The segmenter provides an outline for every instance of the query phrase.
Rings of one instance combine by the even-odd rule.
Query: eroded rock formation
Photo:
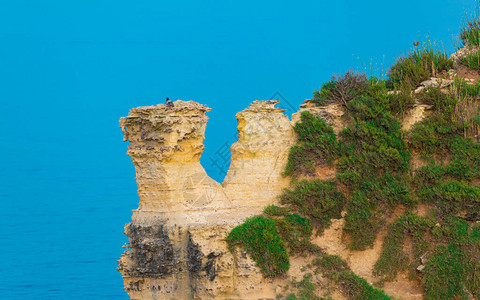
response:
[[[125,233],[129,238],[127,249],[119,260],[119,270],[123,276],[125,289],[132,299],[274,299],[290,281],[291,276],[301,278],[313,257],[292,257],[290,270],[285,278],[265,279],[256,265],[241,248],[230,252],[224,239],[232,229],[247,218],[261,213],[265,206],[278,203],[278,194],[291,182],[282,176],[288,157],[289,149],[295,142],[294,124],[299,121],[302,111],[308,111],[325,119],[337,133],[345,126],[343,118],[346,109],[337,104],[318,107],[308,98],[290,121],[281,109],[275,107],[278,101],[255,101],[246,109],[237,114],[239,139],[231,148],[231,165],[223,184],[218,183],[208,176],[200,163],[200,157],[204,149],[203,141],[210,108],[192,101],[176,101],[173,109],[162,105],[133,108],[128,116],[120,119],[120,125],[124,134],[124,140],[131,142],[127,153],[131,158],[136,169],[139,200],[139,207],[133,211],[132,222],[125,226]],[[346,260],[355,272],[374,282],[373,265],[381,250],[382,236],[375,242],[375,248],[362,252],[348,250],[344,242],[341,229],[344,219],[339,219],[321,236],[311,240],[330,254],[338,255]],[[404,299],[421,299],[422,295],[410,281],[400,280],[384,286],[391,295]],[[409,128],[424,117],[424,112],[413,109],[402,125]],[[335,177],[335,169],[326,172],[319,170],[317,177],[326,179]],[[331,290],[334,299],[345,299],[338,291]],[[319,281],[318,288],[326,287],[328,283]],[[365,258],[367,252],[370,259],[366,261],[358,256]]]
[[[127,117],[121,118],[120,123],[125,139],[131,142],[127,154],[131,157],[136,170],[138,190],[140,201],[138,209],[133,211],[132,223],[125,225],[125,233],[129,238],[127,250],[119,260],[119,269],[124,279],[125,289],[132,299],[245,299],[276,298],[276,284],[264,279],[253,261],[241,249],[232,255],[224,239],[232,228],[251,216],[260,213],[266,205],[275,203],[277,195],[289,184],[289,180],[281,176],[286,164],[289,150],[295,139],[291,123],[281,109],[275,107],[276,101],[256,101],[248,108],[237,114],[239,139],[232,147],[232,162],[223,186],[209,177],[199,162],[204,149],[203,140],[208,118],[205,114],[211,109],[195,102],[177,100],[173,108],[160,105],[132,109]]]

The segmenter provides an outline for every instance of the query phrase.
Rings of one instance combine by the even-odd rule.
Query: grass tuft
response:
[[[410,90],[418,86],[421,82],[433,77],[438,76],[441,72],[446,71],[452,68],[453,64],[447,55],[438,50],[435,44],[431,43],[424,43],[420,46],[416,46],[413,52],[406,57],[398,59],[394,65],[391,68],[388,74],[389,80],[389,87],[396,89],[406,88]]]

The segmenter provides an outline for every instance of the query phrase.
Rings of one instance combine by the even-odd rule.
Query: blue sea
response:
[[[64,167],[47,164],[40,166],[29,166],[1,174],[2,188],[0,192],[0,209],[2,213],[0,220],[0,234],[2,259],[0,293],[0,299],[129,299],[123,288],[121,276],[116,270],[116,262],[123,250],[120,246],[128,240],[123,234],[123,225],[129,221],[131,211],[138,201],[134,176],[131,169],[124,174],[95,169]]]

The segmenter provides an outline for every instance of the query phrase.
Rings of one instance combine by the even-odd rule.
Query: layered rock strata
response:
[[[283,188],[288,186],[289,180],[280,176],[286,165],[289,149],[295,141],[292,125],[281,109],[274,107],[279,101],[256,101],[248,108],[237,114],[239,141],[232,146],[232,162],[223,186],[209,177],[199,162],[204,148],[203,141],[210,108],[192,101],[177,100],[173,108],[162,105],[135,108],[131,110],[128,116],[120,119],[120,125],[124,134],[124,140],[129,141],[130,145],[127,153],[134,163],[140,201],[138,209],[133,211],[132,223],[125,225],[125,232],[129,239],[127,249],[119,261],[119,269],[124,279],[125,289],[132,299],[254,299],[275,297],[275,286],[264,279],[253,261],[240,250],[233,254],[228,251],[225,238],[230,230],[248,217],[261,212],[265,206],[277,202],[276,198]]]

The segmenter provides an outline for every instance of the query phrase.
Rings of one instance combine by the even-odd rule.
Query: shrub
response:
[[[478,70],[480,70],[480,51],[476,50],[474,51],[469,53],[469,54],[462,58],[462,63],[467,66],[471,69]]]
[[[428,259],[426,263],[422,280],[425,285],[426,299],[464,299],[469,291],[474,297],[480,295],[480,243],[478,239],[475,225],[470,232],[469,225],[465,220],[452,216],[448,216],[440,226],[435,226],[432,231],[434,239],[437,244],[432,254]]]
[[[281,196],[281,203],[288,205],[294,210],[310,218],[318,228],[318,232],[320,233],[331,224],[331,219],[333,218],[337,219],[341,218],[341,212],[345,204],[345,196],[337,190],[335,181],[324,181],[317,179],[311,181],[303,180],[294,184],[293,189],[286,189]]]
[[[351,272],[341,273],[339,277],[339,281],[343,291],[349,299],[368,300],[386,300],[391,298],[382,291],[374,288],[364,279]]]
[[[294,129],[297,134],[297,143],[290,150],[289,156],[284,175],[292,175],[296,176],[305,173],[310,174],[314,172],[316,166],[324,164],[331,164],[336,156],[337,150],[337,143],[336,136],[331,126],[327,125],[324,119],[306,111],[301,113],[301,121],[294,125]]]
[[[471,236],[474,241],[480,241],[480,223],[476,223],[476,224],[472,226]]]
[[[451,147],[455,139],[455,136],[461,135],[463,131],[461,125],[451,119],[447,119],[440,115],[436,115],[421,122],[414,125],[409,135],[412,148],[419,150],[422,155],[429,158],[435,154],[445,155],[451,151]]]
[[[460,37],[464,45],[473,47],[477,47],[480,46],[480,22],[477,15],[478,15],[478,11],[473,15],[472,19],[466,21],[466,25],[462,28],[460,33]]]
[[[466,241],[469,237],[469,224],[464,220],[458,217],[452,216],[448,216],[441,225],[434,227],[432,231],[433,237],[437,243],[443,244],[454,243],[461,243]]]
[[[433,110],[444,114],[453,113],[457,100],[450,95],[441,91],[438,87],[427,87],[423,92],[418,95],[419,102],[426,104],[431,105]]]
[[[292,281],[292,286],[298,289],[297,295],[298,293],[299,298],[295,297],[290,299],[311,300],[320,300],[320,298],[315,295],[315,285],[311,282],[312,278],[312,274],[309,274],[309,273],[304,275],[302,280],[297,282],[294,278]]]
[[[396,63],[391,68],[388,74],[389,78],[389,86],[395,89],[405,88],[410,89],[414,88],[424,81],[428,79],[432,76],[435,76],[441,72],[446,71],[452,67],[452,61],[444,54],[437,50],[435,44],[422,44],[424,45],[415,47],[414,52],[407,57],[398,59]]]
[[[430,75],[429,71],[424,64],[420,63],[415,55],[411,55],[407,57],[399,58],[391,68],[388,74],[389,78],[389,86],[393,89],[400,88],[407,89],[411,89],[416,87],[420,83],[425,80],[429,79]]]
[[[433,227],[433,222],[426,218],[420,217],[410,212],[409,212],[394,221],[389,227],[383,243],[383,247],[381,255],[374,267],[374,272],[382,281],[385,280],[390,281],[395,279],[399,271],[406,269],[409,262],[409,258],[403,250],[404,243],[407,236],[410,236],[414,245],[414,258],[418,259],[428,248],[428,244],[425,238],[426,233]]]
[[[389,170],[393,173],[398,172],[403,172],[407,170],[410,157],[410,153],[407,148],[401,131],[399,122],[394,119],[390,114],[379,106],[375,107],[375,103],[371,98],[358,104],[355,110],[358,110],[355,116],[355,124],[347,127],[340,133],[342,140],[341,146],[342,154],[338,162],[339,179],[348,185],[358,188],[364,180],[378,178],[378,175]]]
[[[389,111],[394,115],[401,117],[404,117],[406,112],[413,107],[415,103],[415,99],[412,94],[412,92],[408,89],[403,88],[387,96],[389,104],[388,107]]]
[[[269,205],[264,209],[264,213],[269,216],[285,216],[289,214],[289,209],[284,207],[280,207],[275,205]]]
[[[242,246],[254,261],[255,261],[265,277],[273,277],[287,272],[289,268],[289,257],[287,252],[285,243],[282,238],[278,235],[277,228],[274,221],[268,218],[261,216],[257,216],[248,219],[242,224],[234,228],[229,234],[226,239],[231,250],[236,246]]]
[[[478,209],[480,209],[480,187],[477,187],[462,181],[458,181],[447,179],[439,182],[435,185],[430,185],[422,187],[418,192],[419,199],[423,202],[430,203],[434,205],[437,215],[441,218],[461,212],[462,210],[467,212],[467,217],[469,216],[474,219],[478,216]]]
[[[463,80],[456,80],[450,93],[457,99],[453,116],[462,127],[464,137],[470,137],[478,139],[480,132],[480,83],[472,84],[468,84]]]
[[[356,192],[351,198],[348,206],[347,207],[347,214],[345,218],[345,224],[343,230],[350,235],[351,239],[349,246],[351,250],[365,250],[367,247],[372,245],[376,237],[381,225],[381,218],[376,210],[377,204],[367,198],[363,192]]]
[[[420,151],[425,156],[431,156],[434,154],[440,154],[444,155],[449,152],[456,137],[463,135],[463,127],[462,123],[455,119],[454,114],[457,102],[457,100],[449,95],[442,93],[438,88],[430,88],[419,96],[421,102],[432,105],[434,111],[430,117],[414,125],[409,135],[411,147]]]
[[[445,173],[454,178],[460,180],[467,180],[480,179],[480,144],[470,139],[458,138],[453,141],[451,146],[452,152],[451,158],[451,162],[445,167]]]
[[[457,78],[454,82],[454,96],[455,94],[457,99],[459,98],[461,99],[467,97],[474,97],[475,99],[479,99],[480,93],[480,83],[471,84],[460,78]]]
[[[348,299],[362,299],[366,300],[387,299],[392,299],[382,291],[374,288],[365,280],[354,274],[347,265],[340,257],[326,254],[321,254],[315,262],[318,272],[322,273],[324,277],[328,278],[336,282],[340,287],[344,296]]]
[[[341,141],[339,147],[341,155],[337,164],[337,178],[348,186],[352,196],[347,206],[346,223],[344,229],[351,237],[350,248],[360,250],[372,245],[381,224],[381,215],[376,211],[381,207],[391,209],[401,203],[411,205],[408,183],[408,175],[410,155],[399,123],[388,110],[389,102],[381,94],[377,94],[377,98],[366,96],[354,100],[349,103],[352,124],[340,132]]]
[[[289,254],[295,254],[304,252],[312,249],[310,239],[313,229],[312,223],[310,219],[301,217],[297,214],[288,214],[281,218],[277,218],[273,219],[277,227],[279,234],[285,242],[289,250]]]
[[[422,280],[425,286],[425,295],[426,299],[451,299],[455,296],[465,297],[465,293],[463,289],[464,275],[465,277],[461,259],[461,250],[455,245],[451,244],[448,246],[440,245],[435,249],[433,254],[427,262],[424,271],[423,279]]]
[[[330,103],[337,103],[345,106],[352,100],[362,94],[362,93],[367,87],[369,83],[366,74],[359,74],[352,71],[347,71],[345,75],[333,75],[331,80],[322,85],[320,91],[314,91],[314,98],[317,105],[324,105]]]

